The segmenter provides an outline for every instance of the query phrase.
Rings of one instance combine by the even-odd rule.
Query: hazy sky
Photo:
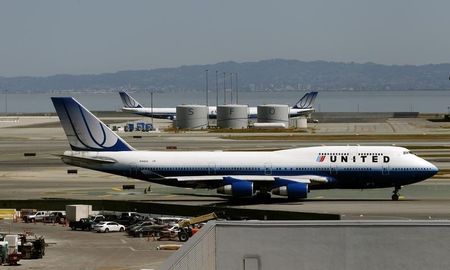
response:
[[[190,1],[150,0],[140,1],[126,0],[120,1],[106,0],[102,1],[88,0],[70,1],[56,0],[52,1],[42,0],[37,1],[1,0],[0,8],[0,76],[103,73],[129,69],[146,69],[195,64],[206,64],[232,60],[240,62],[277,58],[296,59],[308,61],[313,60],[372,62],[387,64],[418,64],[450,62],[450,1],[441,0],[314,0],[308,1],[220,0]]]

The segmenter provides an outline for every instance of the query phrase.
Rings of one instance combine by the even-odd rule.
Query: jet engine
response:
[[[253,187],[253,183],[248,181],[242,180],[235,180],[237,181],[233,181],[230,183],[222,186],[217,189],[217,192],[221,194],[231,195],[235,197],[249,197],[253,196],[254,192]]]
[[[286,196],[291,199],[300,199],[307,198],[308,190],[308,184],[304,183],[292,182],[285,185],[279,186],[273,189],[272,190],[272,194],[276,195],[285,196]]]

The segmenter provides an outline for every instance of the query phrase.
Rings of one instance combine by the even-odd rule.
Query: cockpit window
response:
[[[410,151],[404,151],[403,153],[404,155],[411,154],[415,154]]]

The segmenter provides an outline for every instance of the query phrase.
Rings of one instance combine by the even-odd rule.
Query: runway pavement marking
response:
[[[123,244],[126,244],[128,242],[124,239],[120,239]]]
[[[112,190],[121,192],[123,190],[120,188],[112,188]]]

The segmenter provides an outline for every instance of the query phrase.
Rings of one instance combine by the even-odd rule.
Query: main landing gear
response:
[[[261,191],[255,194],[257,195],[255,197],[259,200],[266,201],[271,199],[271,194],[269,192]]]
[[[398,193],[401,188],[401,186],[396,186],[398,187],[394,187],[396,188],[394,189],[392,197],[391,197],[393,201],[398,201],[399,199],[399,193]]]

